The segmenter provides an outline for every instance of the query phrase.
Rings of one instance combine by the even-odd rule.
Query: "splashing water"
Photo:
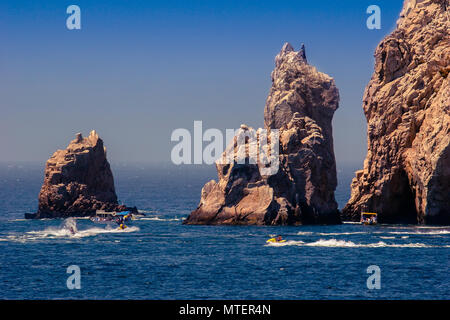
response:
[[[77,225],[76,221],[72,218],[69,218],[64,220],[63,229],[69,230],[67,231],[71,233],[69,234],[75,235],[78,231]]]
[[[115,228],[108,224],[105,228],[95,227],[88,228],[84,230],[79,230],[75,219],[69,218],[64,220],[60,227],[48,227],[43,230],[31,231],[21,235],[9,235],[2,241],[12,241],[23,242],[47,239],[74,239],[95,236],[101,234],[126,233],[135,232],[141,230],[135,226],[128,227],[124,229]]]
[[[393,243],[389,244],[381,241],[374,243],[357,243],[350,241],[341,240],[333,239],[320,239],[317,241],[307,243],[303,241],[298,241],[290,240],[283,243],[267,243],[266,246],[284,247],[285,246],[298,246],[321,247],[329,247],[352,248],[375,248],[386,247],[409,248],[435,248],[439,247],[442,248],[446,248],[450,246],[438,246],[428,245],[421,243],[413,243],[401,244]]]

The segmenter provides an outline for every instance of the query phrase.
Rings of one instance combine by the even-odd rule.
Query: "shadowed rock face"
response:
[[[199,207],[190,214],[184,223],[189,224],[244,224],[267,225],[329,223],[340,223],[339,216],[334,195],[336,184],[336,169],[333,148],[331,120],[335,110],[338,108],[339,94],[332,78],[318,71],[307,63],[304,46],[297,53],[287,42],[275,59],[276,67],[272,74],[272,87],[268,96],[264,113],[268,139],[265,139],[262,129],[255,130],[244,125],[238,130],[234,139],[222,156],[232,155],[231,161],[216,164],[219,181],[210,181],[203,187]],[[259,160],[252,164],[247,153],[252,147],[259,147]],[[267,174],[265,162],[260,160],[266,158],[278,164],[278,170]],[[279,152],[269,151],[261,147],[261,142],[266,140],[273,145],[277,145]],[[257,138],[246,141],[243,145],[238,143],[239,137],[244,135]],[[270,135],[279,132],[278,139]]]
[[[450,70],[450,27],[448,1],[416,0],[418,1],[405,1],[396,29],[379,44],[375,53],[375,71],[365,91],[363,102],[363,107],[368,123],[368,151],[363,170],[357,172],[351,186],[351,198],[343,211],[343,219],[358,220],[362,209],[378,213],[380,222],[395,222],[445,224],[450,224],[450,78],[448,74]]]
[[[76,139],[70,142],[66,150],[57,150],[46,163],[44,183],[39,194],[39,204],[38,213],[33,216],[27,216],[34,218],[48,218],[78,216],[87,216],[93,214],[97,210],[117,211],[128,210],[125,206],[118,204],[113,177],[109,164],[106,158],[106,151],[101,140],[94,130],[87,138],[83,138],[81,134],[77,134]],[[136,212],[136,207],[131,210]]]

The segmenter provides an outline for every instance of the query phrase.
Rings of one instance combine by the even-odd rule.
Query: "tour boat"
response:
[[[362,211],[360,222],[365,225],[373,225],[377,224],[377,213],[363,212]]]

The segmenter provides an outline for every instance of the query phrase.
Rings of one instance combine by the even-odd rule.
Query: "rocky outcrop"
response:
[[[357,172],[351,186],[351,198],[343,211],[343,219],[358,220],[362,210],[378,212],[379,222],[393,222],[444,224],[450,224],[450,79],[448,75],[450,70],[450,29],[448,1],[444,0],[405,1],[396,29],[379,44],[375,53],[375,71],[365,91],[363,105],[368,124],[368,151],[363,170]]]
[[[337,182],[331,123],[334,112],[338,107],[339,95],[333,79],[307,63],[304,46],[297,53],[287,42],[275,59],[276,66],[272,74],[272,87],[268,96],[264,113],[265,129],[255,129],[242,125],[216,165],[219,181],[209,181],[202,189],[200,204],[183,223],[188,224],[240,224],[271,225],[329,223],[340,223],[339,214],[334,196],[334,192]],[[266,141],[268,148],[264,147]]]
[[[94,214],[96,210],[116,211],[131,210],[137,212],[136,208],[129,208],[118,204],[113,177],[106,155],[106,150],[101,139],[94,130],[86,139],[79,133],[66,149],[56,151],[46,163],[44,182],[39,195],[39,205],[37,214],[25,216],[29,218],[49,218],[79,216],[88,216]]]

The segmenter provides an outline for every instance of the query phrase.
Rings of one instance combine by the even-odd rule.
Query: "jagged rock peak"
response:
[[[307,62],[306,53],[306,51],[304,43],[301,44],[301,49],[299,51],[298,55],[301,56],[302,59],[306,62]]]
[[[302,42],[301,47],[302,48],[298,51],[296,51],[290,43],[286,42],[283,46],[280,52],[276,57],[275,59],[275,63],[277,67],[283,63],[283,62],[288,61],[300,63],[307,63],[306,53],[305,48],[305,46]]]
[[[294,49],[292,45],[290,43],[286,42],[283,46],[280,52],[280,54],[285,54],[285,53],[294,51]]]
[[[70,142],[69,146],[72,145],[84,145],[85,147],[89,146],[93,147],[94,146],[100,142],[102,143],[102,141],[99,136],[97,132],[94,130],[92,130],[87,138],[83,137],[82,133],[77,133],[75,139]]]
[[[77,132],[76,137],[74,141],[74,143],[81,143],[83,139],[82,134],[83,133],[78,133]]]
[[[314,66],[308,64],[306,60],[305,48],[303,44],[298,52],[290,50],[291,46],[286,43],[276,58],[276,65],[271,75],[272,81],[272,87],[266,102],[266,107],[264,113],[265,128],[279,129],[287,126],[292,118],[295,112],[299,112],[300,116],[307,116],[321,123],[325,127],[329,126],[324,122],[329,122],[338,107],[339,101],[339,94],[333,78],[328,75],[318,71]]]
[[[99,139],[99,135],[97,134],[96,130],[92,130],[89,135],[90,138],[93,139]]]

